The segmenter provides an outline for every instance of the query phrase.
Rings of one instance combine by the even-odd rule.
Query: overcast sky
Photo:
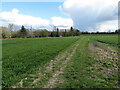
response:
[[[82,31],[106,31],[110,30],[112,31],[118,28],[118,20],[117,22],[118,16],[118,1],[120,0],[66,0],[63,2],[18,2],[2,2],[2,10],[0,13],[0,22],[2,22],[1,26],[6,26],[10,23],[12,23],[19,26],[24,25],[27,27],[40,28],[45,28],[49,29],[54,26],[56,26],[63,29],[65,28],[69,28],[72,26],[75,28],[79,29]]]

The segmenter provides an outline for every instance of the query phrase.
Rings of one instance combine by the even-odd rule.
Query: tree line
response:
[[[111,31],[113,32],[110,31],[106,32],[97,32],[99,31],[95,32],[81,32],[81,34],[120,34],[120,29],[116,30],[115,29],[115,32]]]
[[[95,32],[80,32],[80,30],[76,29],[75,29],[72,27],[69,28],[71,29],[62,29],[62,30],[57,27],[54,26],[53,30],[51,31],[46,30],[48,29],[34,29],[30,28],[32,29],[27,29],[23,26],[21,26],[21,29],[17,30],[13,30],[13,24],[9,24],[8,27],[0,27],[0,31],[1,35],[0,38],[27,38],[42,37],[61,37],[76,36],[80,36],[82,34],[116,34],[120,33],[120,29],[116,30],[114,31],[116,32],[109,32],[111,31],[105,32],[97,32],[99,31]]]
[[[62,37],[75,36],[79,36],[80,34],[80,30],[76,29],[75,30],[72,26],[70,29],[66,29],[62,30],[57,27],[54,27],[53,31],[49,31],[46,29],[34,29],[30,28],[32,29],[27,29],[23,26],[20,27],[22,28],[16,31],[13,31],[12,28],[12,24],[7,27],[9,28],[5,27],[0,27],[0,28],[2,32],[1,35],[2,33],[1,37],[2,36],[1,38],[27,38],[42,37]]]

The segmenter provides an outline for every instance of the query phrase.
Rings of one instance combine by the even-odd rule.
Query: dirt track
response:
[[[106,78],[114,77],[118,77],[118,51],[114,50],[110,47],[108,47],[104,46],[104,43],[103,46],[105,47],[102,47],[94,43],[90,44],[89,43],[89,47],[92,52],[93,52],[92,54],[95,60],[96,60],[96,64],[92,65],[94,66],[89,67],[92,72],[101,73],[103,75],[104,79],[99,77],[95,75],[94,74],[95,79],[94,77],[93,80],[100,81],[100,80],[103,81],[108,82],[110,81]],[[116,85],[115,89],[116,88],[118,88],[118,80],[111,80],[112,83],[113,81]],[[107,80],[109,81],[106,81]]]
[[[58,65],[59,66],[59,70],[56,70],[52,75],[52,76],[44,87],[45,88],[54,88],[54,84],[55,86],[56,84],[61,82],[61,83],[65,81],[59,79],[59,75],[64,73],[63,72],[63,71],[66,66],[66,65],[75,53],[77,48],[79,44],[76,44],[74,48],[73,48],[71,52],[67,52],[68,54],[68,56],[63,60],[65,61],[62,61],[60,66]],[[66,53],[66,55],[67,55],[67,54]]]

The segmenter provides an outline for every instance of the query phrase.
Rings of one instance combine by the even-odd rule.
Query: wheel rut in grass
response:
[[[73,55],[74,55],[79,44],[76,44],[72,51],[73,52],[68,52],[69,54],[64,60],[61,64],[59,70],[56,70],[52,75],[52,76],[48,81],[46,85],[44,85],[44,88],[54,88],[56,84],[62,82],[60,83],[64,82],[64,80],[60,80],[59,77],[60,74],[63,74],[63,71],[66,66],[66,65],[69,61],[69,59],[70,61]]]
[[[95,77],[90,79],[106,83],[106,87],[107,85],[109,86],[111,82],[113,84],[112,87],[117,88],[118,88],[118,80],[115,78],[118,78],[118,53],[119,55],[118,51],[114,50],[110,47],[105,46],[103,43],[95,44],[97,43],[90,43],[89,46],[90,50],[93,52],[93,56],[96,61],[96,62],[93,66],[89,67],[90,70],[94,72],[99,74],[100,75],[101,73],[101,77],[96,74],[93,75],[93,77]],[[104,46],[101,46],[102,45]]]

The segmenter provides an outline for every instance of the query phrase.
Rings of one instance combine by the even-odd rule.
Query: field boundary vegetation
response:
[[[17,28],[16,30],[16,26],[13,24],[9,24],[8,27],[0,27],[1,35],[0,39],[1,38],[5,39],[20,38],[32,38],[47,37],[65,37],[76,36],[80,36],[82,34],[120,34],[120,30],[119,29],[114,31],[110,31],[110,30],[107,32],[98,32],[100,31],[93,32],[81,31],[78,29],[76,29],[72,27],[69,28],[71,29],[59,29],[58,27],[54,26],[52,30],[42,29],[33,29],[32,27],[28,29],[29,28],[26,28],[22,25],[20,29]]]
[[[13,28],[13,24],[9,24],[9,26],[7,27],[0,27],[1,32],[2,30],[2,35],[1,36],[3,37],[0,37],[5,39],[6,38],[34,38],[38,37],[36,38],[41,37],[62,37],[75,36],[79,36],[80,34],[80,30],[76,29],[75,29],[72,27],[69,28],[71,29],[59,29],[59,28],[54,26],[52,31],[45,29],[32,29],[32,26],[30,29],[26,29],[23,25],[21,28],[22,29],[20,29],[16,31],[16,29],[14,32]]]

